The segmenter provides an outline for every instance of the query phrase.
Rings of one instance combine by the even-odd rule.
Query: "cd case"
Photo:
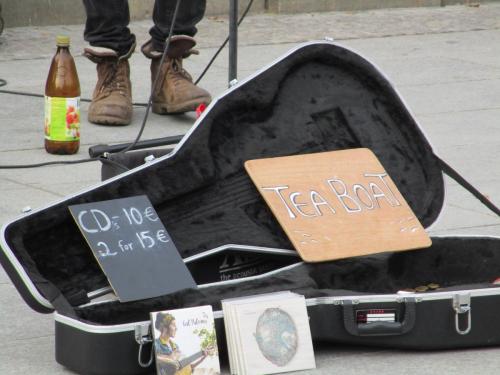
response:
[[[278,373],[316,368],[315,361],[305,300],[303,296],[289,292],[280,292],[226,300],[222,302],[231,373],[239,375],[256,375]]]
[[[220,375],[220,366],[212,306],[201,306],[199,307],[163,311],[151,313],[152,326],[157,373],[159,375]]]

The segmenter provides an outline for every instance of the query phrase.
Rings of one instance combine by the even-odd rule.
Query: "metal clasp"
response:
[[[144,158],[144,163],[150,163],[156,159],[157,158],[153,155],[149,155]]]
[[[143,349],[145,345],[153,342],[151,333],[150,328],[150,324],[144,324],[135,327],[135,339],[139,346],[138,358],[138,362],[141,367],[146,368],[150,367],[153,362],[154,356],[154,350],[152,346],[150,352],[150,357],[148,362],[142,362],[142,355]]]
[[[458,334],[463,335],[468,334],[471,330],[471,297],[469,293],[465,294],[455,294],[453,297],[453,308],[455,311],[455,327]],[[459,317],[467,313],[467,325],[465,329],[461,329],[460,326]]]

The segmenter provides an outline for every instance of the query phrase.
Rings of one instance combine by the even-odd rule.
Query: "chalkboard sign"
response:
[[[160,296],[186,288],[194,288],[196,284],[184,263],[178,251],[148,198],[143,195],[133,197],[69,206],[70,211],[87,242],[120,301],[124,302]]]

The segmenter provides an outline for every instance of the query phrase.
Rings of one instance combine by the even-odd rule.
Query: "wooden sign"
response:
[[[245,167],[250,176],[298,252],[305,261],[316,262],[390,251],[397,251],[428,247],[431,241],[420,223],[377,158],[369,149],[355,149],[268,159],[250,160],[245,163]]]
[[[160,296],[187,288],[195,288],[196,284],[181,257],[173,242],[148,198],[144,195],[127,198],[70,206],[69,209],[83,235],[120,301],[124,302]]]

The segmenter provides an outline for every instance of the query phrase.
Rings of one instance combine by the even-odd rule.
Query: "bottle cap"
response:
[[[70,38],[67,36],[60,35],[56,37],[56,42],[58,47],[59,46],[66,47],[70,45]]]

